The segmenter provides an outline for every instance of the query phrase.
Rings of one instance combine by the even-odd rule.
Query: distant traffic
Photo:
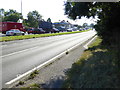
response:
[[[54,23],[43,21],[41,21],[38,28],[28,27],[26,29],[26,27],[21,24],[23,23],[11,22],[0,22],[1,24],[0,29],[1,27],[0,31],[3,35],[4,33],[4,36],[13,36],[20,35],[37,34],[52,33],[68,32],[79,31],[87,30],[88,29],[92,27],[79,28],[75,27],[76,26],[71,25],[68,23],[66,23],[63,21],[59,23]]]

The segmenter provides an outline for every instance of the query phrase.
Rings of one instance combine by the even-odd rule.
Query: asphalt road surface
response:
[[[2,46],[2,55],[0,56],[2,59],[2,85],[3,85],[7,82],[17,77],[18,74],[22,74],[26,72],[43,63],[59,54],[65,50],[66,50],[71,47],[81,42],[81,41],[85,41],[87,40],[96,34],[96,32],[94,31],[87,31],[89,32],[84,32],[80,33],[57,36],[47,37],[33,39],[21,40],[15,41],[3,42],[1,48]]]

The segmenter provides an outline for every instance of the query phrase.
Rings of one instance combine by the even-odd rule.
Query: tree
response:
[[[39,11],[34,10],[36,11],[29,12],[27,16],[28,19],[24,19],[23,21],[24,25],[28,25],[26,26],[37,28],[38,26],[39,21],[43,20],[42,19],[42,16],[37,12]]]
[[[89,5],[90,7],[91,3],[87,3],[81,2],[83,3],[73,2],[66,2],[65,5],[65,14],[69,16],[68,17],[74,20],[78,18],[79,18],[80,20],[81,16],[85,16],[90,17],[89,12],[88,14],[89,10]]]
[[[94,3],[88,2],[90,3],[74,2],[66,2],[65,7],[65,14],[69,15],[67,16],[75,20],[76,19],[81,18],[81,16],[85,16],[89,18],[91,16],[95,17],[97,15],[99,19],[97,22],[98,23],[94,26],[98,33],[98,34],[102,39],[102,45],[101,43],[98,47],[101,49],[105,48],[107,50],[106,52],[100,51],[93,53],[92,53],[94,57],[91,57],[87,60],[85,60],[81,59],[79,63],[78,60],[73,66],[71,70],[68,71],[71,71],[67,73],[68,81],[69,83],[65,84],[68,85],[68,88],[73,88],[75,87],[80,88],[78,87],[85,88],[102,88],[111,87],[111,85],[115,88],[119,87],[120,77],[119,79],[120,73],[120,31],[119,33],[120,27],[120,12],[119,14],[120,6],[120,2],[112,2],[107,3],[99,2]],[[87,70],[86,66],[91,66],[87,64],[89,63],[88,62],[93,64],[95,68],[96,71],[91,71],[89,71],[93,68],[87,67],[91,69]],[[97,66],[100,72],[98,74],[98,72],[96,73],[97,70],[96,70],[96,66]],[[98,77],[99,77],[100,74],[100,78],[97,78],[97,80],[95,80],[95,76]],[[96,61],[104,61],[103,63],[99,62],[96,63]],[[106,71],[104,71],[105,67],[101,65],[105,65],[106,69]],[[75,77],[78,77],[78,80],[75,79]],[[93,48],[93,49],[96,48],[96,46]],[[98,82],[101,81],[102,81],[102,83]],[[90,72],[89,74],[86,72]],[[91,50],[89,51],[92,51],[92,48]],[[112,64],[111,65],[111,66],[108,65]],[[96,75],[94,76],[93,74],[94,74]],[[97,81],[98,85],[96,83]],[[104,78],[101,77],[103,76]],[[91,78],[93,79],[88,79]],[[109,74],[110,73],[112,74]],[[112,78],[113,77],[115,78]],[[84,82],[85,81],[87,82]],[[115,81],[117,82],[114,82]]]
[[[105,3],[101,2],[102,3],[98,2],[95,3],[91,2],[86,2],[88,3],[82,2],[66,2],[65,5],[65,14],[69,16],[68,17],[75,20],[75,19],[80,18],[83,16],[89,17],[88,18],[92,16],[93,17],[95,17],[97,15],[99,19],[96,25],[95,24],[96,31],[97,29],[98,34],[103,40],[103,44],[106,45],[110,46],[113,45],[113,41],[115,45],[118,45],[118,38],[120,38],[118,34],[118,31],[120,27],[120,21],[119,23],[120,17],[120,12],[119,14],[120,6],[120,2]]]
[[[0,10],[0,21],[2,21],[4,17],[5,10],[2,8]]]
[[[78,29],[82,28],[82,26],[80,25],[78,25]]]
[[[8,11],[4,11],[4,9],[1,9],[2,15],[2,21],[7,21],[16,22],[20,19],[22,19],[22,16],[20,12],[19,14],[16,10],[10,9]]]
[[[85,3],[83,2],[66,2],[65,5],[65,14],[72,19],[74,19],[74,20],[82,17],[83,16],[89,17],[88,18],[92,16],[93,17],[98,16],[99,20],[98,20],[96,25],[93,27],[96,29],[98,36],[100,36],[102,39],[102,45],[108,49],[110,51],[114,50],[115,51],[114,53],[116,54],[114,54],[116,58],[115,59],[116,64],[119,66],[120,66],[120,59],[119,61],[120,57],[120,31],[119,33],[120,27],[120,12],[119,14],[120,6],[120,2],[105,2],[107,3],[99,2],[94,3],[90,2]]]
[[[94,25],[93,22],[92,24],[91,22],[90,27],[92,27],[93,29]]]
[[[83,23],[83,28],[87,27],[89,25],[87,23]]]
[[[47,22],[51,22],[51,19],[49,18],[48,17]]]

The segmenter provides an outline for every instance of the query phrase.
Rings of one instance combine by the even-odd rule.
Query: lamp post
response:
[[[22,14],[22,0],[21,1],[21,16]]]

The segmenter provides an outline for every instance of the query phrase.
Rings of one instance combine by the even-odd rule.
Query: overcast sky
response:
[[[22,0],[22,13],[25,19],[28,13],[29,12],[35,10],[37,10],[39,13],[40,14],[44,17],[42,18],[46,20],[49,18],[51,18],[52,22],[58,22],[60,20],[67,20],[73,24],[77,24],[76,23],[80,25],[82,25],[84,23],[89,23],[87,24],[93,23],[93,19],[89,19],[89,20],[85,18],[83,18],[80,20],[78,20],[74,21],[67,18],[68,17],[64,15],[64,1],[67,1],[65,0]],[[0,8],[6,9],[4,10],[6,11],[10,9],[13,9],[17,11],[17,12],[21,12],[21,0],[1,0],[0,4]]]

